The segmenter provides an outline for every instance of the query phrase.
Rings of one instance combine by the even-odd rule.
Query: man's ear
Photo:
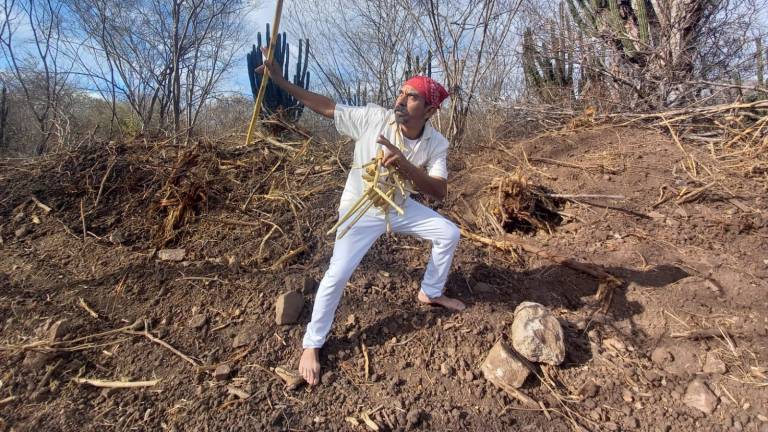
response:
[[[431,106],[427,108],[427,110],[425,114],[425,118],[428,120],[429,119],[437,112],[438,108],[438,107]]]

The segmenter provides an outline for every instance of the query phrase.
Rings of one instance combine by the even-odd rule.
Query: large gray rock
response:
[[[295,291],[282,294],[278,297],[276,303],[276,323],[280,325],[287,324],[292,324],[296,322],[302,310],[304,302],[303,294]]]
[[[505,342],[500,340],[493,347],[489,352],[481,367],[481,370],[486,379],[498,387],[504,390],[511,388],[516,389],[522,386],[530,371],[526,365],[519,359],[512,350]]]
[[[697,378],[690,382],[686,390],[683,401],[687,406],[697,409],[707,414],[711,414],[717,406],[718,402],[718,398],[708,387],[702,380]]]
[[[540,304],[531,302],[523,302],[516,309],[511,333],[513,346],[518,352],[530,361],[558,365],[564,360],[565,354],[564,334],[561,326],[557,318],[553,316],[549,310]]]

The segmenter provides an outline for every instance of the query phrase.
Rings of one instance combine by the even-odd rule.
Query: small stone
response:
[[[194,316],[188,321],[189,328],[190,327],[194,329],[199,329],[203,327],[207,322],[208,318],[203,314],[198,314]]]
[[[500,340],[493,347],[489,352],[481,367],[482,372],[486,379],[498,387],[504,389],[509,387],[514,388],[518,388],[522,386],[530,371],[505,342]]]
[[[652,211],[648,213],[648,216],[654,219],[659,220],[663,220],[667,217],[665,215],[657,211]]]
[[[523,302],[516,308],[511,331],[512,335],[512,344],[518,352],[530,361],[558,365],[565,359],[564,333],[559,322],[548,309],[540,304],[531,302]]]
[[[65,318],[57,321],[48,328],[47,335],[49,340],[53,342],[54,341],[58,341],[64,338],[68,330]]]
[[[285,383],[286,387],[290,390],[294,390],[306,382],[302,376],[296,371],[281,367],[276,367],[274,371]]]
[[[724,374],[727,370],[725,363],[721,360],[717,354],[709,352],[706,357],[705,363],[703,367],[703,372],[710,374]]]
[[[453,375],[454,370],[452,366],[451,366],[447,364],[449,363],[443,362],[440,367],[440,371],[442,375],[449,377]]]
[[[214,378],[219,381],[223,381],[228,379],[231,376],[232,370],[230,366],[226,364],[221,364],[215,369],[214,374]]]
[[[280,325],[291,324],[296,322],[302,310],[304,303],[304,299],[302,294],[295,291],[281,294],[277,299],[275,309],[276,307],[276,323]]]
[[[21,238],[25,236],[29,233],[29,227],[25,225],[13,231],[16,238]]]
[[[603,175],[603,180],[608,181],[612,180],[611,179],[611,176],[607,174]]]
[[[711,414],[716,408],[718,403],[718,399],[701,379],[695,379],[689,383],[682,401],[688,406],[696,409],[707,414]]]
[[[182,248],[177,249],[162,249],[157,252],[157,257],[162,261],[170,261],[179,262],[183,260],[186,254],[186,250]]]
[[[248,327],[244,328],[237,334],[233,340],[232,347],[234,348],[238,348],[250,345],[255,338],[255,332],[253,328]]]
[[[603,426],[608,430],[612,432],[620,430],[619,429],[619,427],[616,423],[612,422],[605,422]]]
[[[632,393],[627,389],[623,389],[622,392],[622,399],[626,402],[632,402],[634,399]]]
[[[347,318],[345,322],[345,326],[348,327],[353,327],[356,323],[356,317],[354,314],[350,314]]]

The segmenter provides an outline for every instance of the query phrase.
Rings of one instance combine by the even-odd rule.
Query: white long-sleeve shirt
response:
[[[364,107],[354,107],[337,104],[335,108],[334,117],[335,126],[339,133],[353,138],[355,142],[353,161],[340,202],[339,211],[343,216],[362,195],[365,189],[365,183],[362,177],[364,170],[362,166],[371,161],[382,146],[377,143],[378,135],[384,135],[391,143],[395,143],[394,111],[374,104],[369,104]],[[447,168],[446,159],[449,142],[427,122],[421,137],[415,140],[403,139],[404,146],[403,153],[407,160],[418,167],[425,168],[429,176],[447,179]],[[384,217],[382,212],[374,207],[367,213]]]

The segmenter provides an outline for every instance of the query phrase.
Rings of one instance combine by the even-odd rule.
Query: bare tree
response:
[[[234,56],[246,44],[244,18],[257,4],[243,0],[91,0],[73,5],[82,34],[88,39],[88,51],[90,55],[103,59],[107,69],[89,68],[89,75],[97,76],[103,82],[109,82],[115,93],[112,97],[122,96],[127,99],[147,129],[155,125],[158,130],[178,135],[185,129],[187,135],[192,133],[200,111],[232,63]]]
[[[447,84],[451,93],[451,102],[448,125],[448,132],[452,146],[462,142],[468,114],[479,85],[493,65],[493,59],[497,57],[503,49],[508,39],[513,20],[522,2],[521,0],[484,0],[480,2],[457,0],[419,0],[415,9],[408,8],[411,12],[416,27],[432,49],[442,68],[444,80]],[[408,1],[402,0],[402,7],[409,7]]]
[[[23,91],[28,108],[33,113],[41,134],[40,141],[36,147],[36,154],[43,154],[46,150],[57,119],[59,99],[65,87],[71,70],[59,61],[62,50],[63,2],[56,0],[3,0],[2,7],[3,20],[0,24],[0,43],[4,57],[16,81]],[[19,29],[26,29],[30,34],[30,40],[18,40]]]

